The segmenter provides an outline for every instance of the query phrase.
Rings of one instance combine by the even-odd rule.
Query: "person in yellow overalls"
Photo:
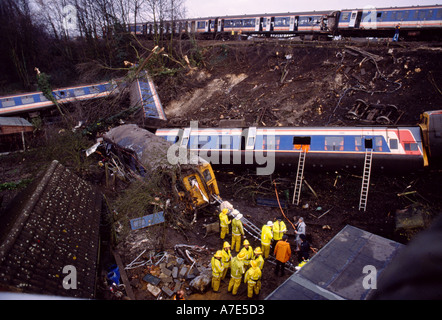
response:
[[[228,218],[227,213],[230,211],[226,208],[222,210],[219,216],[220,222],[220,229],[221,227],[220,238],[223,239],[224,239],[226,234],[229,234],[229,225],[231,222]]]
[[[227,272],[230,267],[231,259],[232,259],[230,247],[230,245],[226,240],[223,245],[222,256],[222,260],[221,260],[224,271],[223,269],[221,280],[223,280],[226,276]]]
[[[267,259],[269,255],[270,251],[271,242],[273,237],[273,235],[271,227],[273,226],[273,222],[269,221],[268,220],[267,224],[262,227],[261,242],[262,251],[264,256],[264,259]]]
[[[282,240],[283,236],[287,231],[287,229],[286,225],[282,219],[282,217],[279,217],[274,221],[272,229],[273,233],[273,238],[276,242],[280,240]]]
[[[241,242],[242,238],[244,235],[244,230],[242,220],[240,219],[244,216],[236,210],[234,210],[232,214],[236,216],[235,217],[232,221],[232,248],[234,248],[238,254],[239,250],[240,251]]]
[[[231,278],[229,282],[228,288],[228,292],[232,291],[232,295],[236,295],[239,287],[240,286],[242,277],[245,272],[244,261],[243,261],[246,253],[242,252],[232,259],[231,264]]]
[[[259,294],[261,287],[261,279],[262,273],[255,260],[252,260],[250,264],[251,266],[246,273],[244,279],[244,283],[248,283],[248,298],[252,298],[254,293],[257,295]]]
[[[244,247],[241,249],[240,253],[244,253],[245,255],[244,260],[244,264],[246,268],[248,268],[250,264],[250,261],[254,259],[254,254],[253,249],[247,239],[245,239],[243,243]]]
[[[262,256],[262,251],[260,247],[256,247],[254,251],[255,257],[255,261],[256,261],[258,266],[261,270],[263,269],[264,261],[263,257]]]
[[[212,272],[212,281],[211,286],[212,284],[212,290],[217,293],[219,290],[223,268],[221,260],[222,258],[222,254],[221,250],[218,250],[212,258],[211,260]]]

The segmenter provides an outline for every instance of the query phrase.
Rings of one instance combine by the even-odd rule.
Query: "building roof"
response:
[[[373,290],[369,286],[373,284],[367,280],[366,288],[364,288],[364,278],[370,275],[373,271],[379,276],[404,245],[351,226],[347,225],[326,245],[303,266],[300,270],[296,272],[268,296],[265,300],[339,300],[343,299],[354,300],[363,300],[369,298]],[[364,266],[371,266],[375,268],[368,271],[364,272]]]
[[[27,127],[31,127],[33,126],[30,122],[23,118],[17,117],[0,117],[0,126],[16,126]]]
[[[89,184],[75,175],[57,161],[53,161],[47,170],[38,177],[19,195],[12,202],[9,208],[0,217],[0,290],[58,296],[81,298],[94,298],[95,288],[99,241],[99,231],[102,195]],[[72,287],[74,279],[77,288],[65,289],[63,285],[64,278]],[[74,266],[69,269],[62,270],[67,266]]]

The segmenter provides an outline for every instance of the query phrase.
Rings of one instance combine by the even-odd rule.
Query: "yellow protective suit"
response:
[[[222,253],[221,252],[219,250],[211,260],[212,272],[212,288],[214,292],[218,292],[219,290],[223,269],[224,269],[220,260],[220,259],[215,258],[217,257],[221,258]]]
[[[254,292],[257,296],[259,294],[261,287],[261,279],[262,273],[255,261],[252,261],[251,265],[253,266],[247,271],[245,275],[244,282],[248,284],[248,297],[252,299]]]
[[[272,231],[270,226],[266,225],[265,224],[262,228],[261,241],[261,245],[264,257],[266,259],[268,258],[270,251],[271,242],[273,237]]]
[[[228,218],[227,214],[228,210],[227,209],[223,209],[219,216],[220,222],[220,229],[221,227],[220,238],[223,239],[224,239],[226,234],[229,234],[229,225],[231,222]]]
[[[239,287],[240,286],[242,277],[245,272],[245,269],[243,259],[242,259],[240,254],[239,254],[231,260],[231,278],[229,282],[228,288],[228,292],[232,291],[232,295],[236,295]]]
[[[285,223],[282,221],[276,220],[278,221],[275,221],[272,228],[273,230],[273,238],[276,242],[277,241],[281,240],[283,235],[287,232],[287,228]]]
[[[240,250],[242,236],[244,236],[244,230],[243,225],[241,221],[236,219],[233,219],[232,224],[232,248],[236,250],[237,254]]]

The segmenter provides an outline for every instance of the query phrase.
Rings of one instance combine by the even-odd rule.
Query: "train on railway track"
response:
[[[393,37],[396,29],[400,28],[400,37],[406,39],[428,40],[441,39],[442,31],[442,5],[432,5],[430,6],[415,6],[382,8],[368,7],[356,9],[350,9],[304,12],[293,12],[269,14],[260,14],[211,17],[191,19],[183,19],[172,21],[161,21],[129,24],[128,29],[131,33],[141,36],[152,37],[159,34],[164,35],[178,35],[182,37],[194,36],[200,39],[237,39],[238,35],[264,37],[298,36],[302,39],[313,39],[326,40],[335,37]]]

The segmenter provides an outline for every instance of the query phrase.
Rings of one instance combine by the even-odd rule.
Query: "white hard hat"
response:
[[[242,219],[243,215],[240,213],[238,213],[235,218],[235,219],[239,220]]]
[[[267,224],[267,226],[273,226],[273,222],[272,221],[268,221]]]
[[[235,208],[232,212],[232,215],[235,216],[239,214],[239,211],[236,209]]]

